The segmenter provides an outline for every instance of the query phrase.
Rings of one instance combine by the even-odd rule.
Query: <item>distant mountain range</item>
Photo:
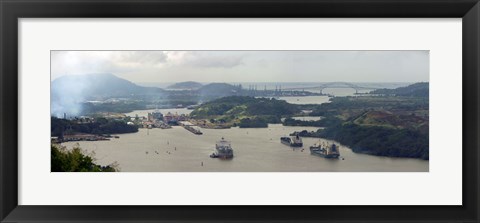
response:
[[[118,77],[112,74],[106,73],[104,74],[67,75],[55,79],[51,84],[51,96],[53,100],[62,98],[77,101],[94,100],[98,100],[123,97],[127,98],[140,96],[157,95],[168,95],[170,91],[155,87],[143,87],[124,79]],[[214,98],[235,95],[241,91],[240,87],[225,83],[212,83],[204,85],[200,83],[191,81],[181,82],[168,86],[167,89],[174,90],[191,90],[196,91],[199,96]]]
[[[234,85],[226,83],[214,83],[206,84],[190,81],[173,84],[164,89],[157,87],[146,87],[138,85],[129,81],[108,73],[101,74],[68,75],[57,78],[51,82],[51,112],[60,117],[63,113],[74,114],[79,114],[86,109],[80,104],[92,101],[100,101],[104,102],[108,99],[115,99],[124,98],[130,103],[129,108],[145,107],[147,105],[156,105],[160,106],[184,104],[194,104],[208,101],[223,97],[232,96],[251,96],[251,91],[243,88],[239,85]],[[379,89],[373,92],[375,94],[381,94],[403,96],[428,97],[428,83],[417,83],[410,86],[393,89]],[[132,103],[139,104],[133,107]]]
[[[85,109],[81,104],[90,101],[102,101],[113,98],[123,98],[132,99],[131,102],[138,102],[144,105],[149,104],[171,104],[169,103],[184,104],[197,103],[200,101],[206,101],[222,97],[234,95],[238,94],[242,90],[237,86],[232,85],[225,83],[213,83],[205,85],[197,82],[190,81],[177,83],[170,86],[166,90],[158,87],[146,87],[138,85],[129,81],[108,73],[103,73],[99,74],[71,75],[62,76],[56,79],[51,82],[51,113],[59,117],[65,113],[70,114],[81,114]]]
[[[51,84],[51,89],[52,97],[60,97],[67,96],[87,100],[94,100],[95,98],[124,97],[128,97],[134,95],[143,95],[162,94],[165,92],[163,89],[155,87],[145,87],[139,86],[129,81],[108,73],[106,74],[97,74],[75,75],[68,75],[55,79]]]
[[[65,113],[71,115],[75,115],[82,114],[85,109],[81,103],[88,101],[102,100],[112,98],[126,98],[152,96],[158,97],[166,93],[164,89],[153,87],[143,87],[121,78],[119,78],[112,74],[88,74],[84,75],[68,75],[60,77],[52,81],[51,86],[51,114],[60,117]]]
[[[167,89],[182,90],[196,90],[202,87],[203,85],[203,84],[196,82],[192,81],[188,81],[186,82],[182,82],[176,83],[167,87]]]

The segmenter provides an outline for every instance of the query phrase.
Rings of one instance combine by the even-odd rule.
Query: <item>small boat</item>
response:
[[[213,152],[210,156],[210,158],[218,158],[218,155],[214,153]]]

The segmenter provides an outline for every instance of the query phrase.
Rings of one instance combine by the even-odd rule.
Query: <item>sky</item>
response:
[[[429,82],[429,51],[51,51],[51,77],[52,81],[61,76],[101,73],[110,73],[135,83],[167,83],[187,81],[208,82],[350,82]]]

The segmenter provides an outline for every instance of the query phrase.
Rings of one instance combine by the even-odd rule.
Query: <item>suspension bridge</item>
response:
[[[345,82],[328,82],[320,85],[315,86],[303,87],[293,87],[281,88],[282,91],[299,90],[319,90],[323,95],[323,90],[329,88],[349,88],[354,89],[357,94],[358,94],[359,90],[373,90],[380,89],[380,88],[365,86],[359,86],[361,85]]]

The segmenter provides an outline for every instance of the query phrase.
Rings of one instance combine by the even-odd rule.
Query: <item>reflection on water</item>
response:
[[[206,172],[210,171],[221,172],[283,172],[296,171],[300,172],[325,171],[376,171],[428,171],[428,161],[416,159],[382,157],[353,153],[348,147],[340,146],[341,157],[345,159],[331,160],[309,154],[309,146],[313,145],[319,139],[309,138],[303,138],[304,144],[303,148],[293,149],[280,143],[279,138],[292,132],[306,129],[312,131],[318,129],[313,127],[288,127],[280,125],[269,125],[269,128],[236,128],[216,130],[212,129],[202,129],[203,135],[195,135],[178,126],[171,129],[140,129],[139,133],[125,134],[119,134],[120,138],[109,141],[79,142],[80,146],[90,152],[94,151],[99,164],[106,165],[114,162],[118,162],[122,171],[131,172],[147,172],[151,171],[160,172]],[[213,151],[215,144],[222,136],[231,141],[235,157],[231,160],[212,159],[208,157]],[[74,141],[62,144],[70,148],[76,143]]]

